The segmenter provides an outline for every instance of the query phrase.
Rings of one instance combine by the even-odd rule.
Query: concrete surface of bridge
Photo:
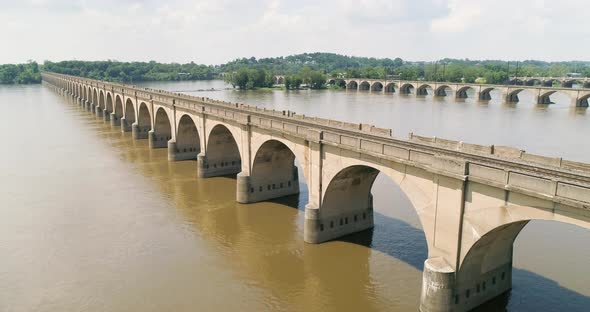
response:
[[[305,210],[303,241],[316,244],[368,229],[373,227],[372,184],[379,173],[385,174],[398,184],[413,204],[422,225],[428,245],[428,257],[424,267],[420,311],[466,311],[511,290],[513,243],[522,228],[531,220],[550,220],[568,223],[590,229],[590,165],[558,158],[531,154],[514,147],[480,145],[410,134],[408,139],[394,138],[391,130],[367,124],[357,124],[301,115],[288,111],[268,110],[243,104],[223,102],[205,98],[50,73],[42,73],[44,84],[61,94],[72,97],[83,107],[124,131],[131,131],[135,139],[147,139],[151,148],[167,148],[170,161],[197,159],[196,176],[205,177],[237,174],[236,200],[241,203],[257,202],[299,193],[299,181],[295,158],[301,163],[303,177],[309,189],[309,201]],[[399,82],[400,89],[412,85],[419,90],[426,82]],[[463,87],[472,85],[448,86],[460,94]]]

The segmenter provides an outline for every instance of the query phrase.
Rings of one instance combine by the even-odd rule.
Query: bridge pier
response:
[[[374,227],[373,206],[373,197],[369,193],[368,206],[364,207],[355,207],[352,209],[343,209],[339,213],[328,215],[323,215],[321,210],[312,205],[306,206],[304,224],[304,241],[308,243],[320,243],[336,239],[354,233],[373,228]]]
[[[199,153],[197,156],[197,176],[200,178],[204,178],[237,174],[242,170],[241,165],[241,159],[231,160],[220,160],[208,159],[207,155],[203,153]]]
[[[111,113],[110,116],[110,125],[114,127],[118,127],[121,126],[120,120],[119,120],[115,114],[116,113]]]
[[[95,112],[96,116],[100,118],[101,117],[103,116],[103,112],[101,108],[98,106],[95,107]]]
[[[110,120],[110,113],[105,109],[103,109],[103,113],[102,116],[104,121],[106,122]]]
[[[128,124],[125,117],[123,117],[120,119],[121,131],[124,132],[131,132],[132,130],[132,125]]]
[[[519,99],[518,94],[517,94],[510,93],[506,94],[504,98],[507,103],[518,103],[519,101]]]
[[[148,137],[148,133],[150,129],[150,127],[149,126],[145,127],[141,127],[137,124],[139,123],[133,123],[131,127],[132,135],[133,138],[137,140],[142,139],[147,139]]]
[[[479,100],[484,101],[488,101],[492,99],[490,93],[488,92],[482,92],[484,91],[480,92],[479,91],[478,96]]]
[[[552,103],[549,96],[538,95],[540,96],[537,96],[537,104],[553,104],[553,101]]]
[[[92,110],[91,109],[91,103],[89,101],[85,101],[84,106],[84,108],[88,111]]]
[[[199,153],[197,149],[190,148],[188,149],[181,146],[175,141],[170,140],[167,144],[168,150],[168,161],[179,161],[186,160],[197,159]]]
[[[299,194],[298,168],[294,165],[291,174],[287,175],[278,175],[271,172],[254,176],[247,175],[242,173],[238,174],[237,179],[237,201],[244,204],[257,202],[292,195]]]
[[[455,269],[442,258],[430,258],[425,261],[424,265],[422,287],[420,301],[420,312],[464,312],[469,311],[493,299],[502,295],[511,290],[512,286],[512,265],[511,261],[483,274],[476,274],[465,276],[466,274],[456,274]]]
[[[158,135],[154,130],[150,130],[147,135],[149,147],[153,149],[156,148],[164,148],[168,147],[168,143],[167,143],[171,138],[164,135]]]
[[[589,100],[588,98],[582,99],[579,98],[575,100],[576,107],[582,107],[586,108],[589,107]]]
[[[455,93],[455,98],[458,99],[467,99],[468,97],[466,90],[460,90]]]

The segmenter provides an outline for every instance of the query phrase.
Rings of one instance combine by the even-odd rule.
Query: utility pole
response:
[[[434,81],[436,82],[438,81],[437,72],[437,67],[438,61],[436,61],[434,65]]]
[[[515,80],[515,84],[518,84],[518,73],[519,65],[519,61],[517,61],[516,64],[516,69],[515,76],[516,76]]]
[[[444,83],[445,79],[445,76],[446,64],[447,66],[446,62],[443,62],[443,69],[442,80]]]
[[[509,85],[510,83],[510,61],[508,61],[507,64],[507,78],[505,82],[506,85]]]

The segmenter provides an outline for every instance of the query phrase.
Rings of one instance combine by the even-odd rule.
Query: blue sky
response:
[[[218,0],[214,1],[194,0],[144,1],[122,0],[32,0],[12,1],[0,0],[0,37],[4,43],[0,47],[0,63],[23,62],[27,60],[99,60],[189,62],[212,64],[222,63],[240,57],[258,57],[287,55],[305,52],[332,52],[350,55],[381,57],[399,57],[409,60],[432,60],[444,58],[498,59],[589,60],[590,42],[590,19],[586,15],[587,0],[327,0],[320,1],[304,0]]]

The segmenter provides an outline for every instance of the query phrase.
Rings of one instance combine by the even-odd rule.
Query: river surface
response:
[[[235,178],[196,179],[196,162],[168,162],[166,149],[149,150],[146,140],[133,141],[130,134],[109,126],[46,87],[36,86],[0,86],[1,126],[0,185],[0,311],[366,311],[418,311],[423,263],[427,255],[426,242],[415,211],[400,189],[388,178],[380,175],[374,186],[375,229],[320,245],[303,244],[303,208],[307,202],[307,187],[302,185],[300,195],[270,202],[246,205],[235,203]],[[497,93],[489,104],[469,99],[458,103],[453,98],[438,99],[329,90],[319,91],[246,91],[224,90],[227,86],[220,81],[149,84],[145,86],[318,116],[393,128],[397,137],[411,132],[483,144],[515,145],[531,152],[590,162],[590,110],[572,108],[567,96],[556,94],[550,106],[535,105],[531,94],[522,94],[520,103],[513,105],[502,104]],[[480,311],[590,311],[590,231],[562,223],[535,221],[526,226],[515,242],[513,288],[511,294],[492,303]],[[193,91],[214,88],[220,91]]]

